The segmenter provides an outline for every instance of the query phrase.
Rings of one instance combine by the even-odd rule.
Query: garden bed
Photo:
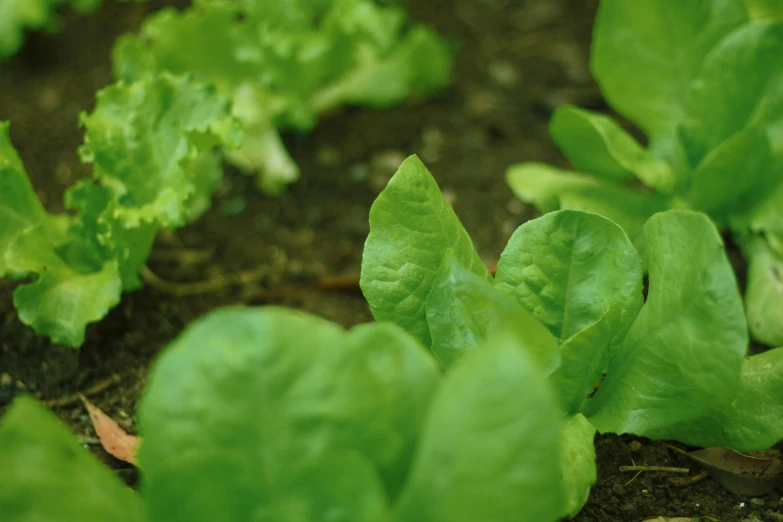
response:
[[[310,136],[285,135],[286,144],[302,171],[302,179],[278,199],[258,194],[249,178],[226,166],[226,180],[209,212],[188,228],[159,237],[148,265],[159,281],[127,295],[107,318],[90,327],[82,350],[53,345],[19,322],[11,300],[12,282],[0,281],[0,373],[11,378],[4,391],[18,386],[43,400],[110,465],[132,485],[137,479],[135,470],[105,454],[95,441],[88,415],[72,394],[98,388],[90,400],[134,433],[136,404],[144,388],[148,369],[159,350],[194,319],[215,308],[227,305],[277,304],[306,310],[347,326],[373,320],[357,285],[370,205],[404,158],[415,152],[428,165],[488,264],[494,264],[513,230],[536,213],[514,197],[504,181],[505,168],[517,161],[540,161],[566,165],[546,131],[552,108],[564,103],[606,109],[587,68],[591,29],[597,0],[434,0],[410,3],[410,17],[430,24],[460,46],[451,88],[427,102],[408,102],[392,110],[347,109],[327,116]],[[75,130],[79,111],[93,108],[95,91],[111,81],[109,53],[117,35],[137,29],[144,17],[162,3],[142,4],[108,4],[94,17],[67,16],[64,30],[57,36],[33,36],[21,53],[0,67],[0,120],[11,120],[11,136],[46,207],[57,212],[65,188],[89,172],[75,153],[83,135]],[[577,521],[639,521],[660,516],[709,517],[725,522],[748,520],[778,520],[779,493],[753,500],[727,493],[711,478],[684,487],[671,484],[671,475],[659,472],[625,473],[618,466],[635,464],[689,467],[693,476],[701,470],[663,444],[630,437],[598,436],[598,482]],[[190,283],[234,279],[242,273],[246,280],[200,291]]]

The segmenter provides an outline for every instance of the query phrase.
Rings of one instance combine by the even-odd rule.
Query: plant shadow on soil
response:
[[[118,382],[91,400],[131,432],[135,432],[135,411],[150,365],[161,348],[197,317],[219,306],[273,304],[306,310],[348,326],[373,320],[361,295],[318,290],[306,285],[316,277],[358,274],[370,205],[406,155],[418,153],[432,171],[488,263],[494,263],[514,228],[537,214],[514,198],[503,180],[506,166],[524,160],[566,164],[547,134],[550,110],[565,102],[607,111],[587,68],[591,28],[598,0],[434,0],[410,3],[411,18],[431,24],[459,46],[453,86],[430,101],[409,101],[389,111],[348,108],[327,116],[311,135],[286,134],[286,144],[303,171],[302,179],[279,199],[258,195],[251,180],[229,168],[212,210],[190,227],[159,237],[148,267],[163,280],[185,283],[253,270],[261,281],[188,296],[179,296],[150,287],[126,295],[107,318],[89,328],[86,342],[80,351],[52,345],[19,322],[11,302],[12,283],[0,281],[0,373],[41,399],[64,398],[117,375]],[[64,189],[90,170],[79,162],[76,151],[84,134],[76,129],[78,112],[93,108],[95,91],[111,81],[110,49],[121,33],[136,30],[146,14],[170,2],[155,1],[149,4],[107,3],[96,16],[80,17],[66,12],[64,31],[54,36],[33,35],[16,58],[0,65],[0,120],[10,120],[12,139],[42,200],[50,211],[61,211]],[[596,437],[599,479],[584,510],[574,519],[580,522],[639,521],[660,516],[708,516],[721,521],[778,520],[778,494],[753,501],[727,493],[711,478],[688,487],[674,487],[666,474],[646,472],[636,475],[618,472],[619,465],[639,464],[696,468],[661,443],[612,435]],[[79,403],[73,402],[53,410],[131,485],[138,479],[134,470],[107,455],[96,443],[86,412]]]

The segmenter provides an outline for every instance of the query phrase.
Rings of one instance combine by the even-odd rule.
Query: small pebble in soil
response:
[[[638,452],[642,449],[642,445],[640,442],[636,441],[631,441],[628,445],[630,451],[634,452]]]
[[[492,61],[488,66],[488,72],[493,81],[502,87],[507,88],[513,88],[519,83],[520,75],[518,68],[514,64],[514,63],[503,60]]]

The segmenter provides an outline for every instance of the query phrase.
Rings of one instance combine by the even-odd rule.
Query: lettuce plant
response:
[[[407,26],[403,9],[395,4],[383,5],[374,0],[296,0],[281,2],[254,0],[196,0],[193,6],[182,12],[169,8],[153,15],[145,22],[138,35],[126,35],[117,42],[113,58],[115,76],[131,81],[158,71],[194,74],[198,80],[215,84],[220,94],[232,99],[234,114],[244,122],[246,139],[238,150],[228,152],[228,160],[243,171],[256,174],[259,187],[267,192],[277,192],[299,177],[299,169],[287,152],[278,133],[278,127],[309,131],[321,114],[343,104],[358,104],[385,108],[411,95],[428,95],[447,84],[451,65],[451,54],[447,46],[433,31],[422,25]]]
[[[644,249],[647,238],[643,226],[653,214],[669,208],[691,209],[707,213],[718,226],[730,230],[748,261],[746,312],[751,332],[756,339],[773,347],[783,344],[783,110],[783,10],[779,1],[753,0],[746,5],[740,0],[716,0],[641,2],[602,0],[595,23],[590,68],[610,106],[646,133],[648,143],[645,147],[608,116],[571,106],[560,107],[552,117],[549,132],[579,174],[538,163],[524,163],[510,167],[507,180],[518,197],[545,212],[566,208],[598,212],[622,226],[639,249]]]
[[[483,342],[505,329],[512,329],[542,370],[558,398],[558,413],[564,418],[560,439],[562,455],[572,455],[563,461],[564,516],[580,510],[595,474],[593,432],[627,433],[658,439],[672,439],[696,446],[723,446],[745,451],[766,448],[783,439],[783,347],[747,358],[748,334],[740,292],[717,229],[704,213],[678,209],[656,213],[642,225],[639,237],[646,246],[640,255],[622,227],[598,214],[576,210],[555,211],[521,225],[508,241],[493,278],[473,247],[471,240],[424,165],[415,156],[406,160],[375,202],[370,213],[371,230],[363,257],[361,284],[375,319],[399,324],[429,347],[445,369],[457,364],[465,354],[482,350]],[[643,299],[643,265],[649,269],[648,295]]]
[[[0,0],[0,59],[14,54],[23,46],[25,30],[43,30],[51,32],[57,30],[61,23],[56,11],[64,5],[68,6],[83,14],[91,13],[100,6],[102,0]]]
[[[82,448],[54,416],[28,397],[19,398],[0,422],[0,508],[4,522],[85,522],[109,520],[127,522],[245,522],[249,521],[324,522],[555,522],[562,507],[558,445],[561,424],[555,399],[542,372],[510,332],[497,332],[475,354],[462,358],[443,379],[433,356],[412,336],[393,324],[360,325],[349,331],[312,315],[274,307],[218,310],[189,326],[165,351],[155,366],[139,409],[140,430],[144,437],[139,456],[142,473],[141,495],[130,490]]]
[[[17,287],[13,297],[21,321],[56,342],[76,347],[83,343],[86,324],[99,320],[118,302],[122,292],[140,288],[139,270],[145,262],[158,230],[179,228],[194,219],[209,207],[211,196],[223,177],[217,146],[236,146],[242,138],[238,122],[231,116],[229,100],[217,95],[214,87],[195,83],[189,78],[164,74],[131,83],[120,82],[99,91],[94,112],[82,115],[81,124],[86,130],[84,143],[79,151],[82,161],[94,164],[92,177],[80,181],[66,191],[65,206],[71,212],[55,216],[45,212],[10,141],[8,122],[0,123],[0,277],[32,280]]]

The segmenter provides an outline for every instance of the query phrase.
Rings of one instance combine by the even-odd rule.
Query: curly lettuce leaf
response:
[[[116,475],[95,458],[53,414],[30,397],[22,396],[16,400],[0,422],[0,496],[0,511],[4,522],[104,522],[108,520],[119,522],[143,522],[147,520],[141,498],[118,479]]]
[[[79,151],[82,161],[94,164],[93,176],[78,183],[65,194],[67,207],[81,212],[82,219],[74,229],[103,252],[104,257],[117,259],[124,287],[130,290],[141,286],[138,273],[150,250],[155,236],[160,229],[172,230],[184,226],[204,207],[204,198],[208,198],[222,179],[221,166],[216,160],[203,157],[215,153],[211,150],[218,145],[237,146],[241,137],[237,121],[230,116],[229,100],[215,94],[215,87],[193,83],[189,78],[163,74],[130,84],[118,83],[99,91],[95,110],[90,114],[81,114],[81,125],[86,128],[85,141]]]
[[[14,293],[14,302],[22,322],[34,328],[39,334],[51,337],[54,342],[78,347],[84,340],[84,331],[87,324],[101,319],[119,300],[122,288],[116,261],[103,263],[99,260],[96,266],[83,267],[76,263],[70,264],[63,256],[68,250],[61,248],[72,239],[62,221],[46,212],[37,197],[20,160],[9,139],[9,123],[0,123],[0,255],[0,277],[19,279],[32,277],[33,281],[19,286]],[[81,253],[82,257],[98,258],[98,253],[89,249]]]
[[[278,134],[279,127],[308,131],[316,124],[321,114],[343,104],[359,104],[384,107],[397,103],[409,95],[428,95],[445,86],[450,75],[451,52],[439,37],[423,26],[406,27],[404,12],[396,5],[380,5],[373,0],[304,1],[276,2],[204,0],[183,12],[167,9],[149,17],[137,35],[127,35],[119,39],[114,51],[114,71],[118,78],[135,79],[160,71],[194,74],[197,79],[215,84],[220,93],[232,99],[234,114],[243,121],[246,137],[243,147],[226,155],[228,160],[242,170],[256,176],[259,187],[266,192],[277,192],[298,178],[299,170],[287,152]]]
[[[40,204],[8,137],[8,124],[0,125],[0,265],[0,277],[33,280],[16,288],[14,299],[21,321],[58,343],[76,347],[83,343],[86,325],[101,319],[118,303],[122,292],[140,287],[139,270],[145,262],[158,230],[182,227],[206,209],[222,175],[219,159],[213,149],[217,146],[235,146],[240,137],[237,121],[230,115],[229,101],[215,95],[213,87],[198,85],[187,78],[162,75],[130,84],[118,83],[100,91],[94,112],[81,118],[86,130],[85,143],[80,151],[83,160],[94,163],[93,176],[77,183],[66,192],[66,207],[77,212],[60,216],[49,215]]]

